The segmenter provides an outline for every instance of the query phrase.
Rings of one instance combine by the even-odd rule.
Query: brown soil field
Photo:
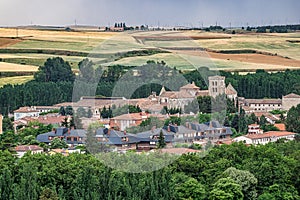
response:
[[[12,38],[0,37],[0,48],[3,48],[17,43],[21,41],[23,40],[17,39]]]
[[[231,60],[236,61],[252,63],[263,64],[267,64],[284,66],[299,67],[300,69],[300,60],[290,59],[279,56],[275,56],[269,55],[251,53],[247,54],[225,54],[213,52],[205,51],[207,52],[191,51],[186,51],[188,50],[183,51],[177,50],[176,52],[184,54],[200,56],[208,56],[215,59]]]
[[[285,66],[300,67],[300,60],[289,59],[278,56],[274,56],[259,54],[225,54],[210,52],[208,52],[208,55],[213,58],[219,59],[234,60],[242,62],[258,63],[265,64],[280,65]]]

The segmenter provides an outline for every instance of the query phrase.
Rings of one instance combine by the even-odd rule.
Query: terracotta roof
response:
[[[229,145],[233,143],[233,140],[231,139],[227,139],[225,140],[220,140],[216,143],[220,144],[224,144]]]
[[[201,152],[200,150],[196,150],[187,148],[168,148],[166,149],[161,149],[162,153],[178,154],[183,154],[192,153],[196,153]]]
[[[196,95],[197,96],[209,96],[209,90],[201,90],[197,92]]]
[[[286,127],[285,124],[281,123],[279,124],[275,124],[273,125],[281,131],[286,131]]]
[[[193,81],[191,84],[183,85],[185,86],[180,87],[180,89],[200,89],[198,86],[197,87]]]
[[[237,94],[237,92],[233,86],[232,86],[230,82],[229,84],[226,88],[226,94],[228,95],[232,95]]]
[[[73,102],[65,102],[61,103],[53,105],[55,107],[63,107],[72,106],[73,104]]]
[[[16,146],[15,149],[18,153],[19,152],[34,151],[43,150],[43,148],[38,146],[39,145],[18,145],[20,146]]]
[[[175,99],[184,98],[194,98],[194,96],[188,92],[183,90],[182,90],[178,92],[174,92],[174,94],[169,97]]]
[[[39,111],[32,107],[20,107],[19,109],[14,111],[14,113],[28,113],[35,112],[39,112]]]
[[[253,134],[247,135],[245,136],[251,139],[258,139],[263,138],[278,137],[291,135],[295,135],[296,133],[284,131],[271,131],[261,134]]]
[[[65,116],[41,116],[39,117],[38,117],[37,121],[43,124],[59,124],[67,117]]]
[[[294,94],[296,93],[292,93],[290,94],[289,94],[285,96],[282,97],[284,98],[300,98],[300,95]]]
[[[165,91],[161,93],[160,97],[168,97],[168,98],[175,94],[177,92],[171,91]]]
[[[125,114],[111,118],[113,120],[140,120],[144,119],[141,117],[144,116],[147,118],[148,117],[146,113],[128,113],[130,114]]]

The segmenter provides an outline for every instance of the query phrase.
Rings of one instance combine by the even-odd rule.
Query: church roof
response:
[[[188,92],[183,90],[182,90],[178,92],[173,92],[175,93],[171,96],[169,97],[173,99],[178,99],[191,98],[195,98],[195,96],[194,96]]]
[[[197,87],[193,81],[191,84],[188,84],[181,87],[180,89],[200,89],[198,86]]]
[[[237,94],[237,92],[231,84],[230,82],[229,84],[226,88],[226,94],[228,95],[232,95]]]

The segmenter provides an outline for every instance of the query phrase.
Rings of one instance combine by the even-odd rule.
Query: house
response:
[[[255,145],[260,144],[266,144],[270,142],[275,142],[280,139],[282,139],[293,140],[295,136],[296,133],[284,131],[271,131],[261,134],[254,134],[241,136],[233,139],[236,142],[243,142],[246,144],[251,144]]]
[[[195,138],[195,140],[200,140],[204,139],[213,140],[217,141],[217,140],[229,138],[233,134],[231,129],[232,128],[221,125],[218,121],[212,121],[205,123],[201,124],[197,123],[189,123],[191,122],[186,123],[186,127],[187,127],[196,131],[197,131]]]
[[[110,127],[114,127],[119,130],[123,131],[127,128],[134,126],[138,126],[139,125],[149,117],[149,115],[150,114],[141,112],[142,113],[131,113],[125,114],[111,118],[110,121]]]
[[[198,132],[197,131],[186,127],[181,125],[181,126],[174,125],[170,125],[164,128],[169,132],[173,132],[174,134],[174,142],[189,143],[193,143],[193,140],[194,142],[196,136],[198,136]]]
[[[274,115],[268,112],[253,112],[255,116],[256,116],[259,120],[261,116],[264,116],[268,123],[273,124],[277,123],[275,122],[279,120],[280,120],[280,116],[278,115]]]
[[[96,149],[94,150],[98,151],[98,148],[101,152],[101,149],[105,151],[112,151],[110,150],[117,151],[124,151],[132,149],[136,149],[136,146],[139,141],[136,136],[136,135],[128,133],[106,128],[100,128],[96,130],[96,134],[94,139],[97,143]]]
[[[155,129],[135,134],[125,133],[127,132],[118,131],[111,129],[103,128],[99,128],[101,129],[97,129],[96,133],[95,138],[99,146],[98,148],[100,149],[102,148],[109,151],[113,150],[114,151],[140,150],[147,150],[156,149],[157,147],[157,143],[159,139],[160,131],[164,131],[163,132],[165,138],[165,142],[169,145],[172,143],[174,134],[168,132],[162,129]],[[109,147],[111,149],[109,150],[100,145],[105,145]]]
[[[18,145],[20,146],[16,146],[15,149],[16,152],[18,157],[20,158],[24,156],[24,154],[30,151],[33,154],[39,153],[43,153],[44,152],[43,148],[37,145]]]
[[[164,138],[164,139],[166,143],[166,147],[172,147],[172,145],[174,141],[174,133],[171,132],[161,128],[154,128],[151,130],[139,133],[136,134],[136,136],[139,141],[137,145],[137,150],[147,150],[156,149],[158,144],[160,133],[162,131]]]
[[[20,107],[19,109],[14,111],[14,119],[15,121],[25,117],[39,117],[40,111],[35,108],[37,107]]]
[[[39,117],[40,113],[44,113],[49,112],[60,108],[56,106],[34,106],[28,107],[28,106],[26,107],[21,107],[17,110],[14,111],[14,119],[15,121],[25,117]]]
[[[85,144],[86,138],[86,131],[81,129],[70,129],[62,127],[63,128],[58,128],[53,130],[53,131],[47,133],[41,134],[37,136],[37,140],[40,142],[46,143],[46,144],[50,145],[52,140],[55,138],[59,138],[63,140],[65,140],[69,147],[74,147],[80,145]]]
[[[249,136],[251,134],[262,134],[263,132],[264,131],[260,129],[260,125],[255,123],[256,124],[252,124],[248,125],[248,132]]]
[[[38,117],[24,117],[20,119],[14,121],[14,125],[17,126],[25,126],[29,124],[30,122],[34,122],[35,121],[41,123],[41,124],[50,125],[50,124],[54,126],[52,127],[58,127],[62,124],[61,123],[66,117],[69,118],[68,116],[62,116],[58,114],[48,114],[46,115],[42,115]]]

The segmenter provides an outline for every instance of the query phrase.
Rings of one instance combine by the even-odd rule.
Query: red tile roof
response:
[[[149,117],[148,116],[148,114],[144,113],[128,113],[130,114],[125,114],[118,116],[112,118],[112,120],[142,120],[144,115],[145,118]]]
[[[40,112],[34,108],[28,107],[20,107],[19,109],[14,111],[14,113],[27,113],[36,112]]]
[[[43,150],[43,148],[38,146],[39,145],[20,145],[16,147],[15,146],[15,150],[18,152],[34,151]]]
[[[295,135],[296,133],[284,131],[271,131],[261,134],[253,134],[247,135],[245,136],[251,139],[269,138],[272,137],[279,137],[291,135]]]
[[[180,87],[180,89],[198,89],[200,88],[196,86],[194,82],[190,83],[192,84],[183,85],[185,86]]]
[[[229,84],[226,88],[226,94],[229,95],[233,95],[237,94],[237,92],[231,84],[230,82]]]
[[[281,131],[286,131],[286,129],[285,124],[281,123],[279,124],[274,124],[275,128],[276,127]]]
[[[161,150],[163,153],[178,154],[183,154],[192,153],[196,153],[201,152],[200,150],[196,150],[187,148],[169,148],[165,149],[161,149]]]

